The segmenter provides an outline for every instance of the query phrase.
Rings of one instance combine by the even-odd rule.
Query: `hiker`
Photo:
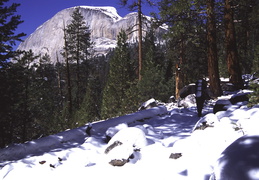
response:
[[[197,96],[195,97],[196,101],[198,116],[201,117],[202,115],[202,111],[203,105],[205,101],[205,100],[207,97],[207,93],[206,88],[207,90],[207,84],[205,80],[203,79],[201,79],[196,82],[195,95]]]

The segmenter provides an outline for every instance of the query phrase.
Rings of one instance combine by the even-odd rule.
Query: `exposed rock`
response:
[[[182,155],[182,153],[171,153],[169,158],[172,159],[177,159],[181,157]]]
[[[116,159],[112,160],[108,163],[114,166],[122,166],[128,162],[129,161],[125,159],[119,160]]]
[[[145,134],[141,129],[134,127],[128,127],[130,128],[125,128],[116,133],[109,142],[105,151],[105,154],[107,154],[108,162],[113,165],[116,166],[121,166],[125,164],[135,151],[138,151],[143,147],[147,145],[147,142]]]
[[[195,84],[190,84],[186,86],[181,89],[179,93],[180,94],[180,98],[182,98],[182,99],[186,97],[191,94],[195,94],[195,90],[196,86]]]
[[[90,132],[92,128],[92,124],[90,122],[88,125],[87,123],[86,129],[87,130],[85,130],[87,135],[90,136],[91,136],[91,133]]]
[[[216,102],[214,106],[213,111],[214,114],[220,111],[225,111],[232,105],[234,105],[240,102],[244,102],[249,101],[248,94],[250,93],[240,93],[238,94],[237,94],[233,96],[229,99],[221,99],[217,101]]]
[[[228,91],[233,92],[237,90],[238,90],[232,83],[226,82],[221,82],[221,87],[223,92],[224,90],[226,95]]]
[[[242,102],[249,101],[249,99],[248,94],[250,93],[240,93],[238,94],[234,95],[230,98],[229,102],[230,101],[233,105],[239,102]]]
[[[157,101],[153,98],[150,99],[142,104],[139,108],[138,110],[142,110],[149,109],[153,107],[156,107],[157,105]]]
[[[116,141],[114,142],[109,146],[106,148],[105,153],[106,154],[107,154],[114,148],[120,145],[121,145],[123,144],[119,141]]]
[[[219,123],[219,119],[218,118],[215,114],[211,113],[210,113],[206,115],[199,120],[195,125],[193,129],[193,131],[198,130],[203,130],[209,127],[214,127],[215,125],[215,124]]]
[[[233,104],[228,100],[220,100],[216,101],[216,103],[213,108],[213,112],[214,114],[220,111],[225,111]]]
[[[89,28],[91,32],[91,39],[94,43],[94,55],[105,54],[112,49],[116,47],[117,41],[117,36],[121,30],[128,30],[129,28],[134,27],[129,34],[128,38],[130,42],[136,42],[137,38],[137,31],[133,31],[137,28],[135,25],[137,21],[137,13],[131,13],[125,16],[126,17],[121,17],[117,14],[117,10],[113,7],[101,7],[83,6],[79,6],[80,12],[85,19],[86,24]],[[18,50],[32,50],[36,54],[43,54],[48,53],[50,56],[53,63],[57,62],[57,57],[61,63],[64,59],[60,54],[61,51],[63,51],[64,41],[63,37],[64,35],[63,31],[64,27],[70,23],[72,19],[71,16],[76,7],[72,7],[63,10],[59,12],[39,27],[23,42],[19,45]],[[151,23],[150,17],[144,16],[143,25],[144,33],[148,28]],[[161,27],[156,30],[156,35],[160,40],[162,35],[166,30]]]

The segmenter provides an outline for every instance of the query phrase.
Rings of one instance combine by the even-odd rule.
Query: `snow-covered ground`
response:
[[[78,179],[110,179],[115,180],[120,179],[149,179],[153,180],[158,179],[165,180],[169,179],[180,180],[190,179],[192,180],[215,179],[213,173],[219,179],[236,179],[259,179],[259,150],[258,146],[259,138],[259,105],[249,109],[243,101],[235,105],[229,106],[227,111],[221,111],[213,114],[211,103],[204,107],[203,112],[204,117],[198,118],[195,106],[188,108],[179,108],[171,104],[137,112],[132,114],[104,121],[97,122],[92,124],[90,130],[89,125],[75,129],[70,130],[22,144],[16,144],[0,150],[0,179],[10,180],[23,179],[29,180],[30,179]],[[113,166],[114,160],[125,161],[121,166]],[[108,144],[107,140],[110,137],[111,139]],[[245,169],[241,172],[238,168]]]

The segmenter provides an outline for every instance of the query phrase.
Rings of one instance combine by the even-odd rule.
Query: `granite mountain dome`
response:
[[[91,33],[91,39],[94,43],[94,55],[105,54],[111,49],[115,47],[117,42],[116,40],[117,36],[122,29],[126,30],[133,26],[136,30],[137,17],[137,13],[128,13],[125,17],[121,17],[117,14],[117,10],[113,7],[101,7],[83,6],[79,6],[80,12],[85,19],[86,25],[90,27]],[[71,15],[76,7],[72,7],[63,10],[59,12],[50,19],[37,28],[27,39],[18,46],[18,50],[27,50],[31,49],[35,54],[43,54],[47,53],[51,56],[51,61],[55,63],[57,59],[57,55],[61,62],[63,58],[59,53],[63,50],[64,42],[63,35],[64,23],[66,27],[66,25],[70,23],[71,19]],[[144,19],[143,29],[147,29],[151,22],[151,18],[146,15]],[[129,41],[133,42],[137,41],[137,31],[129,34]],[[165,32],[165,28],[159,27],[156,32],[159,37]]]

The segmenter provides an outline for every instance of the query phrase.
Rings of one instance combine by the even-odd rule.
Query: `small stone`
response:
[[[170,157],[168,158],[173,159],[177,159],[181,157],[182,155],[182,153],[171,153]]]
[[[44,161],[40,161],[39,164],[43,164],[42,165],[46,163],[46,161],[42,160]]]
[[[128,162],[128,160],[124,159],[120,160],[116,159],[112,160],[108,163],[114,166],[122,166]]]

